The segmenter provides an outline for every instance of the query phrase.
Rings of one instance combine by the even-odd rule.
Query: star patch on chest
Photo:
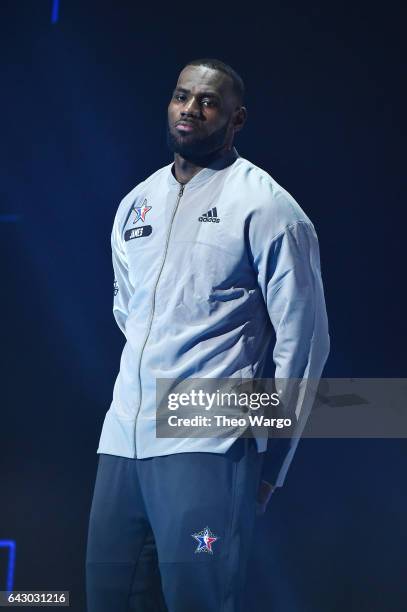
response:
[[[147,199],[144,199],[142,206],[133,206],[133,210],[134,210],[136,214],[136,218],[134,219],[133,224],[137,223],[139,221],[145,222],[145,218],[146,214],[150,211],[152,207],[151,206],[147,206]]]

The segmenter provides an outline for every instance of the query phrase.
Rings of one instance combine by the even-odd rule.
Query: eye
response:
[[[201,103],[206,106],[209,107],[215,106],[216,104],[216,102],[212,99],[204,98]]]
[[[175,93],[173,97],[174,97],[174,99],[178,101],[182,101],[185,100],[186,96],[184,94],[180,93]]]

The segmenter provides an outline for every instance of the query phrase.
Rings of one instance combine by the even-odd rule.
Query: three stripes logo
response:
[[[199,222],[210,222],[219,223],[220,219],[217,215],[217,211],[216,207],[214,207],[207,212],[203,214],[198,219]]]

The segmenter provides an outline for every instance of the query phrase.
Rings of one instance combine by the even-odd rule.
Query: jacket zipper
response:
[[[137,418],[141,409],[142,399],[141,370],[141,363],[143,354],[151,329],[154,315],[156,291],[161,274],[164,266],[172,227],[174,219],[179,203],[184,191],[185,185],[181,183],[175,207],[172,215],[165,245],[164,254],[153,291],[153,296],[148,327],[140,355],[138,371],[139,389],[139,406],[136,415],[134,433],[134,437],[136,456],[137,456],[136,432],[137,430]]]

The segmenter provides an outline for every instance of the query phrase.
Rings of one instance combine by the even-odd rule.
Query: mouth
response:
[[[178,131],[185,132],[190,132],[195,130],[196,128],[196,124],[189,121],[180,121],[175,124],[175,126]]]

